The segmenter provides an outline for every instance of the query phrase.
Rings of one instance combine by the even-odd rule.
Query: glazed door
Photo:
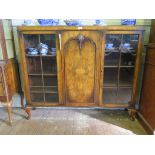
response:
[[[27,95],[27,102],[32,103],[35,105],[46,105],[51,106],[61,104],[61,86],[60,67],[59,63],[60,57],[60,52],[57,46],[58,41],[57,40],[57,34],[51,32],[51,34],[24,34],[24,50],[23,54],[25,59],[22,59],[26,62],[24,63],[26,70],[26,76],[28,82],[27,83],[27,91],[29,95],[28,97]]]
[[[64,80],[64,100],[66,105],[69,106],[98,106],[99,104],[99,74],[98,76],[100,65],[100,52],[99,54],[101,43],[100,45],[101,36],[99,32],[81,31],[68,31],[62,33],[62,50],[63,58]]]

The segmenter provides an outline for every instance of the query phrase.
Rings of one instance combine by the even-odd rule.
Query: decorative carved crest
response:
[[[71,38],[65,43],[65,51],[68,45],[70,43],[68,42],[75,41],[79,44],[80,53],[81,55],[81,50],[84,43],[85,42],[89,41],[92,45],[93,44],[95,50],[96,52],[96,45],[94,41],[90,38],[83,36],[85,35],[79,34],[78,36]]]
[[[81,51],[82,45],[83,43],[86,38],[82,35],[81,34],[77,36],[77,39],[79,43],[79,47]]]

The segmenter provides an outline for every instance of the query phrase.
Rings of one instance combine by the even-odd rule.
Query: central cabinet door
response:
[[[62,47],[64,75],[64,94],[65,104],[68,106],[98,106],[99,102],[99,95],[97,95],[99,91],[98,79],[99,77],[98,73],[100,58],[99,49],[100,51],[100,36],[99,32],[91,31],[68,31],[62,33]]]

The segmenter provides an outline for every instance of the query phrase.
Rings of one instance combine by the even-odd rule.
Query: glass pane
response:
[[[44,86],[57,86],[57,76],[44,76]]]
[[[104,65],[107,66],[118,66],[119,62],[120,53],[119,48],[119,47],[121,43],[121,39],[122,35],[106,35],[106,43],[105,48],[104,61]]]
[[[53,93],[57,92],[57,86],[45,86],[44,89],[45,92],[48,93],[46,92],[50,93],[55,92]]]
[[[30,88],[30,92],[35,93],[43,93],[43,86],[39,87],[41,86],[31,86]]]
[[[135,62],[136,54],[130,52],[130,51],[127,53],[122,52],[122,49],[121,52],[121,66],[134,66],[135,64]]]
[[[110,34],[106,35],[106,49],[108,49],[119,48],[119,47],[121,43],[121,41],[122,35],[116,34]]]
[[[121,43],[121,39],[122,35],[106,35],[106,41],[105,50],[104,61],[104,65],[107,66],[118,66],[119,62],[120,53],[119,48]]]
[[[121,68],[120,71],[120,77],[119,82],[119,86],[132,86],[134,72],[134,68]]]
[[[117,103],[117,88],[103,88],[103,96],[102,94],[103,98],[103,103]]]
[[[29,85],[32,86],[43,86],[42,77],[43,76],[33,76],[35,75],[31,76],[33,75],[29,76]]]
[[[118,68],[106,68],[105,66],[104,70],[104,74],[103,78],[104,76],[103,80],[104,78],[103,85],[104,86],[117,86],[118,80]]]
[[[116,50],[105,50],[104,63],[105,66],[118,66],[119,62],[120,53],[118,49],[114,49]]]
[[[42,73],[41,68],[41,62],[40,57],[27,57],[26,62],[27,62],[27,66],[28,74],[41,74]]]
[[[37,48],[39,43],[39,35],[35,35],[34,34],[30,35],[24,35],[24,39],[25,47],[26,51],[28,48]]]
[[[139,35],[132,34],[130,35],[123,35],[123,40],[122,45],[120,49],[121,49],[121,65],[133,66],[135,63],[135,59],[137,51],[138,43]]]
[[[139,35],[137,34],[124,34],[123,37],[123,44],[125,48],[130,49],[132,48],[133,49],[137,50],[138,41],[139,39]]]
[[[45,97],[46,102],[58,102],[58,94],[56,93],[47,93],[46,92]]]
[[[45,97],[45,101],[48,102],[58,102],[59,101],[58,98],[58,93],[57,80],[57,76],[44,76],[44,82],[45,88],[44,86]]]
[[[57,74],[57,68],[56,57],[42,57],[43,72],[43,74]]]
[[[130,100],[131,102],[132,89],[130,88],[118,88],[120,89],[114,88],[103,88],[103,103],[107,104],[110,103],[123,104],[123,103],[125,104],[129,102]]]
[[[42,93],[31,93],[31,101],[34,102],[43,102],[44,100],[44,94]]]
[[[117,98],[118,102],[119,103],[123,104],[124,103],[129,103],[127,102],[131,101],[132,89],[130,88],[119,88],[118,95],[118,100]]]
[[[48,45],[48,49],[51,50],[51,48],[56,48],[56,35],[54,34],[43,34],[41,35],[40,36],[40,42],[44,44]]]

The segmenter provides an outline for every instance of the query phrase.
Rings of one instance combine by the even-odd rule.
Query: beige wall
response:
[[[9,20],[2,20],[3,27],[4,31],[4,35],[5,39],[7,52],[8,56],[9,59],[14,57],[14,53],[13,40],[12,36],[11,27]],[[3,58],[2,54],[2,50],[0,46],[0,60],[4,59]]]

